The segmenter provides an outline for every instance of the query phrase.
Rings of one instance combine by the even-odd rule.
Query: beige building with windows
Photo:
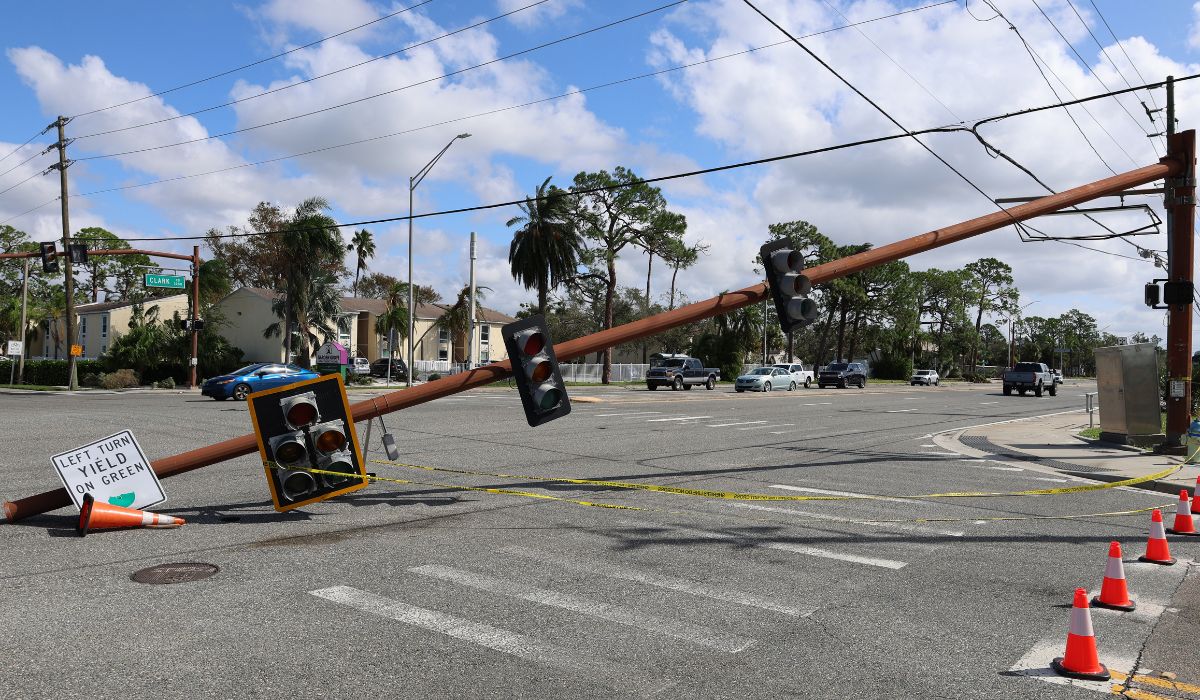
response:
[[[95,359],[107,352],[115,337],[128,330],[134,307],[140,303],[145,314],[157,313],[159,321],[169,321],[177,311],[181,318],[187,316],[189,305],[188,295],[181,294],[171,296],[140,301],[122,301],[76,304],[75,342],[83,346],[83,359]],[[34,338],[30,341],[28,357],[40,359],[64,359],[68,357],[70,343],[66,340],[65,319],[60,317],[52,323],[46,322],[40,324]]]
[[[272,302],[279,296],[275,291],[243,286],[217,303],[225,322],[218,332],[231,344],[243,350],[245,362],[285,362],[283,336],[263,338],[263,330],[280,319],[272,312]],[[340,300],[343,312],[339,319],[337,342],[347,347],[351,357],[364,357],[371,361],[388,355],[387,335],[375,332],[377,319],[386,313],[386,303],[379,299],[347,297]],[[452,361],[466,354],[465,339],[457,338],[452,342],[448,332],[436,326],[436,321],[444,315],[450,305],[418,305],[415,321],[415,360]],[[507,358],[499,328],[515,319],[497,311],[484,308],[478,316],[475,334],[480,361],[489,362]],[[395,357],[402,358],[406,350],[406,342],[398,340]]]

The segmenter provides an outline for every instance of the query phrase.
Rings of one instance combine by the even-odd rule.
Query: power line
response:
[[[1097,14],[1114,39],[1141,82],[1145,83],[1146,81],[1133,61],[1125,49],[1122,42],[1117,36],[1102,13],[1094,0],[1090,1]],[[1152,104],[1157,112],[1158,106],[1151,91],[1148,91]]]
[[[56,196],[36,206],[8,218],[3,221],[0,221],[0,225],[6,224],[16,219],[26,215],[44,207],[52,203],[59,201],[60,198]]]
[[[2,173],[0,173],[0,178],[28,163],[35,158],[36,158],[47,153],[50,148],[54,148],[51,146],[45,150],[34,154],[6,170]]]
[[[1058,26],[1036,0],[1031,1],[1071,51],[1080,61],[1096,81],[1100,83],[1104,90],[1109,91],[1111,90],[1090,65],[1075,48]],[[1134,117],[1122,102],[1114,97],[1115,101],[1140,130],[1142,130],[1141,122]],[[1151,144],[1156,156],[1159,155],[1152,139]],[[1091,32],[1084,22],[1085,29]],[[1149,135],[1148,131],[1142,132]],[[1083,22],[1082,17],[1078,18]]]
[[[434,0],[425,0],[413,5],[394,12],[379,18],[268,57],[234,68],[148,95],[84,112],[74,115],[70,118],[81,117],[121,107],[197,85],[270,61],[313,46],[391,18],[428,4]]]
[[[148,122],[75,136],[77,140],[127,131],[174,121],[245,102],[303,85],[409,51],[476,28],[545,3],[551,0],[538,0],[525,6],[419,42],[411,44],[395,51],[299,81],[290,83],[252,95],[188,112]]]
[[[46,132],[47,128],[35,134],[18,146],[2,157],[0,157],[0,162],[4,161],[19,151],[34,140]]]
[[[70,197],[83,197],[138,188],[259,166],[333,150],[395,137],[450,124],[532,106],[634,81],[662,75],[791,43],[787,40],[773,43],[664,69],[653,71],[522,103],[444,120],[395,132],[341,143],[283,156],[196,173],[73,194]],[[855,26],[956,2],[958,0],[942,0],[942,2],[906,10],[852,24],[835,27],[805,35],[802,39],[836,31]]]
[[[77,161],[104,159],[159,150],[211,140],[279,124],[349,106],[437,81],[568,41],[668,9],[683,4],[689,0],[674,0],[667,4],[617,20],[487,61],[394,89],[311,111],[203,137],[172,143],[112,153],[76,158]]]

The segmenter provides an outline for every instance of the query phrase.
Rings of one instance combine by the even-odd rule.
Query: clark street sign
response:
[[[149,288],[182,289],[186,288],[185,277],[177,275],[147,274],[144,277],[144,287]]]

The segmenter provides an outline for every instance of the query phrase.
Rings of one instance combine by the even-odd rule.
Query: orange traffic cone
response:
[[[144,527],[157,528],[170,528],[182,526],[186,522],[180,518],[95,501],[91,494],[85,494],[77,530],[80,537],[85,536],[90,529],[106,529]]]
[[[1194,525],[1187,491],[1185,489],[1180,491],[1174,523],[1173,527],[1167,530],[1173,534],[1196,536],[1200,536]]]
[[[1122,554],[1119,542],[1114,541],[1110,543],[1109,552],[1100,595],[1091,599],[1092,606],[1124,611],[1133,611],[1136,607],[1135,602],[1131,600],[1128,594],[1126,579],[1123,571]]]
[[[1055,658],[1051,663],[1052,668],[1058,673],[1067,677],[1085,680],[1107,681],[1111,677],[1107,668],[1099,662],[1097,648],[1085,589],[1077,588],[1075,592],[1065,653],[1064,657]]]
[[[1177,562],[1170,554],[1168,545],[1165,535],[1161,512],[1155,508],[1152,512],[1152,519],[1150,533],[1145,554],[1139,557],[1139,561],[1164,565],[1172,565]]]

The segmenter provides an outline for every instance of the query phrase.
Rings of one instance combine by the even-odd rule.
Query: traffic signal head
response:
[[[816,319],[818,312],[815,302],[808,297],[812,287],[811,281],[803,272],[803,257],[800,251],[794,249],[789,241],[785,239],[763,245],[760,249],[760,254],[765,266],[769,288],[774,301],[781,328],[784,333],[789,333],[796,329],[810,324]]]
[[[538,315],[506,325],[501,330],[528,422],[532,428],[570,413],[570,403],[549,335],[544,316]]]
[[[281,388],[252,394],[247,400],[276,511],[286,511],[365,487],[365,467],[354,429],[347,399],[340,375],[329,375]]]
[[[57,259],[56,243],[52,242],[44,242],[39,244],[41,256],[43,272],[49,274],[58,273],[60,268]]]
[[[84,264],[88,262],[88,251],[86,243],[70,243],[68,247],[68,252],[70,259],[73,264]]]

